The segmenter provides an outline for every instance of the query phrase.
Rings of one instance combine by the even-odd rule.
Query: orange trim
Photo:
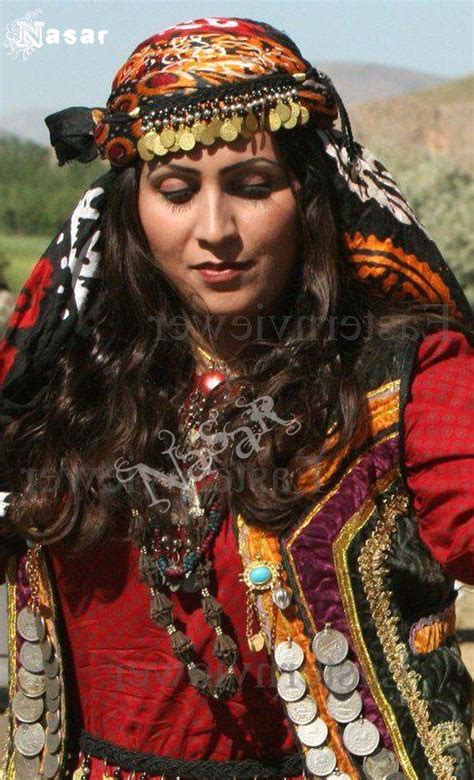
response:
[[[321,679],[317,662],[311,648],[309,638],[306,636],[303,621],[298,618],[294,606],[289,606],[284,612],[276,609],[275,626],[275,644],[287,640],[288,636],[302,647],[305,659],[300,670],[307,681],[309,694],[315,699],[318,709],[318,713],[328,727],[329,732],[327,743],[335,753],[339,770],[346,773],[353,780],[358,780],[359,774],[357,770],[353,765],[342,742],[338,725],[329,715],[326,704],[327,690]],[[268,531],[251,526],[245,524],[243,519],[240,515],[238,519],[240,544],[245,546],[245,554],[253,561],[258,553],[266,560],[276,564],[281,564],[282,558],[278,536],[271,535]],[[283,568],[281,579],[283,584],[287,583],[286,573]],[[245,525],[245,535],[243,531],[242,525]]]
[[[430,652],[441,646],[449,636],[455,633],[456,619],[455,607],[454,604],[438,615],[433,616],[427,620],[421,620],[412,627],[410,634],[410,646],[415,653],[421,654]]]

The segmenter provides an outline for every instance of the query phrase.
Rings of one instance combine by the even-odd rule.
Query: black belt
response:
[[[116,766],[128,772],[142,772],[152,775],[161,775],[187,780],[187,778],[201,778],[207,780],[236,779],[275,778],[289,778],[298,776],[303,770],[303,758],[300,753],[267,759],[251,759],[227,761],[203,760],[187,760],[162,757],[151,754],[131,751],[104,740],[97,738],[82,729],[80,740],[80,748],[82,752],[96,758],[104,759],[112,766]]]

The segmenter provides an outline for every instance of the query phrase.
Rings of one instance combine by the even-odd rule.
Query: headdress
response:
[[[244,19],[207,18],[175,25],[139,44],[117,72],[106,107],[70,107],[45,118],[60,166],[73,159],[86,163],[99,155],[110,162],[111,169],[91,184],[34,267],[17,300],[0,348],[0,380],[3,384],[0,411],[0,426],[29,411],[40,401],[59,350],[73,331],[87,331],[94,321],[95,294],[100,285],[100,249],[101,222],[107,198],[120,170],[136,161],[192,148],[196,144],[210,145],[218,138],[230,143],[240,135],[247,138],[261,127],[273,131],[306,123],[317,134],[326,155],[334,189],[336,218],[345,249],[345,258],[374,293],[389,299],[409,299],[445,305],[454,316],[469,316],[470,309],[460,287],[432,240],[425,232],[390,174],[368,151],[354,141],[347,112],[330,78],[306,61],[290,38],[266,24]],[[333,128],[339,115],[342,131]]]

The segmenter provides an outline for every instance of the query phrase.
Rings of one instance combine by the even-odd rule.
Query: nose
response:
[[[236,239],[239,235],[234,211],[231,204],[225,194],[217,187],[206,188],[203,186],[200,193],[199,206],[196,216],[196,237],[199,242],[214,246],[218,246]]]

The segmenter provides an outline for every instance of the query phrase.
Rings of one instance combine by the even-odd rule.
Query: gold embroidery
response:
[[[359,621],[355,603],[347,560],[347,550],[354,536],[366,523],[374,510],[373,498],[371,494],[365,502],[348,522],[343,527],[333,545],[333,552],[335,568],[341,597],[353,641],[357,651],[357,656],[372,695],[382,715],[401,763],[405,772],[411,780],[417,780],[417,776],[406,751],[396,718],[379,684],[377,676],[363,638],[363,634]],[[375,483],[372,491],[376,494],[387,489],[399,474],[397,467]]]
[[[422,744],[428,761],[438,780],[455,780],[454,773],[455,769],[453,757],[443,755],[444,731],[433,729],[426,700],[421,696],[421,676],[409,666],[407,649],[399,637],[398,620],[392,613],[390,607],[391,593],[386,589],[385,580],[387,572],[384,563],[385,557],[390,544],[397,516],[407,508],[407,496],[399,490],[395,495],[386,502],[381,512],[381,516],[370,536],[365,543],[359,557],[359,567],[365,592],[380,641],[382,645],[388,666],[399,690],[408,707],[419,738]],[[412,778],[412,767],[404,767],[404,771]],[[404,758],[400,756],[402,764]]]
[[[438,724],[432,728],[433,735],[432,737],[433,741],[439,744],[440,750],[443,751],[452,745],[458,743],[463,743],[471,754],[471,744],[469,732],[463,723],[454,721],[447,721]]]

